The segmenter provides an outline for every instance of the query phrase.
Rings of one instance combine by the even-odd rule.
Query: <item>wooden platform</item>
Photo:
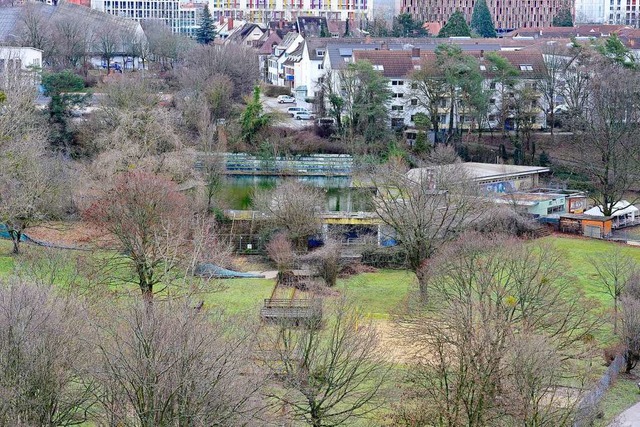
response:
[[[322,316],[322,302],[318,299],[277,299],[271,298],[264,300],[264,304],[260,311],[260,315],[263,320],[270,321],[282,321],[298,323],[311,321],[315,319],[319,320]]]

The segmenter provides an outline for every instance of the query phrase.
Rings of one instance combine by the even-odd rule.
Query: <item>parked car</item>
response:
[[[302,107],[290,107],[287,109],[287,113],[293,117],[298,113],[303,112],[309,113],[309,112],[306,108]]]
[[[335,118],[329,117],[322,117],[317,119],[316,124],[319,126],[326,126],[324,127],[332,126],[336,124],[336,122]]]
[[[291,103],[296,103],[296,99],[294,97],[287,95],[281,95],[277,97],[277,99],[278,103],[282,104]]]
[[[315,118],[315,116],[309,112],[307,111],[302,111],[304,112],[299,112],[295,114],[294,118],[297,120],[314,120]]]

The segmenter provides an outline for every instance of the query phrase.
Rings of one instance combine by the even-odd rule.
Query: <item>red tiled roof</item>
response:
[[[393,51],[387,50],[353,50],[353,56],[355,60],[365,60],[375,65],[382,66],[383,76],[390,78],[408,78],[417,69],[428,72],[435,77],[439,75],[439,71],[437,67],[437,54],[432,51],[422,51],[419,58],[414,58],[412,50]],[[544,60],[540,50],[532,49],[519,51],[502,51],[492,52],[504,58],[517,69],[522,78],[538,79],[543,78],[546,72]],[[492,77],[491,69],[488,65],[483,51],[473,51],[464,53],[473,56],[477,59],[480,65],[485,65],[485,70],[479,70],[487,79]]]
[[[423,24],[423,28],[427,30],[429,34],[429,35],[436,36],[438,35],[442,27],[442,24],[438,22],[426,22]]]
[[[353,56],[356,61],[365,60],[375,65],[383,66],[382,72],[385,77],[404,77],[409,75],[414,69],[414,62],[412,59],[412,52],[409,50],[405,51],[375,50],[353,50]],[[416,59],[416,64],[420,63]]]

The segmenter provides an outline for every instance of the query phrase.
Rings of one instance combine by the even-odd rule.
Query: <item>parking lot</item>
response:
[[[301,129],[305,127],[313,126],[314,122],[313,120],[296,120],[287,113],[287,109],[290,107],[303,107],[310,111],[313,111],[313,105],[303,101],[298,101],[295,103],[279,104],[276,98],[262,96],[262,100],[265,112],[275,113],[279,113],[278,115],[277,124],[292,129]]]

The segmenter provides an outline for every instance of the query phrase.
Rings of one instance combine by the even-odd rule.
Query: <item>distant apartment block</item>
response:
[[[174,33],[184,34],[188,36],[193,36],[200,23],[200,17],[206,1],[162,0],[141,0],[134,1],[112,0],[91,0],[91,7],[109,14],[134,20],[138,22],[145,21],[158,21],[162,22],[171,28]]]
[[[290,21],[302,16],[320,16],[332,21],[337,20],[341,21],[350,20],[358,22],[370,16],[373,0],[210,0],[210,6],[213,16],[217,18],[222,16],[245,20],[249,22],[262,23],[266,24],[271,21],[284,20]]]
[[[575,13],[574,24],[602,24],[608,21],[607,17],[608,13],[609,3],[610,0],[576,0],[575,7]]]
[[[609,24],[618,24],[631,26],[637,28],[640,26],[640,3],[636,0],[609,0],[605,2],[605,12],[606,22]]]
[[[42,66],[42,51],[31,47],[18,47],[0,46],[0,87],[8,83],[13,79],[19,79],[23,81],[32,81],[35,85],[39,80],[39,71]]]
[[[487,4],[493,18],[496,29],[506,31],[524,27],[550,27],[554,18],[561,9],[568,9],[574,12],[574,0],[487,0]],[[470,21],[475,1],[471,0],[403,0],[402,12],[411,14],[416,19],[423,22],[436,22],[444,25],[451,15],[457,10],[461,11],[465,16],[468,22]]]

